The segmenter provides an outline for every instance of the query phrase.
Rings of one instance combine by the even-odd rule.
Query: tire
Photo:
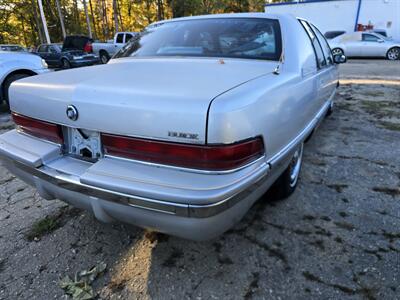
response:
[[[344,55],[344,51],[342,49],[338,48],[334,48],[333,50],[332,48],[332,55]]]
[[[387,59],[390,60],[399,60],[400,58],[400,48],[398,47],[394,47],[390,49],[389,49],[386,55]]]
[[[102,64],[106,64],[109,60],[110,58],[107,52],[105,51],[101,51],[100,54],[100,60]]]
[[[10,76],[4,81],[3,90],[3,94],[6,105],[8,110],[10,109],[9,102],[9,88],[12,83],[13,82],[17,80],[31,76],[32,75],[22,73],[20,74],[15,74]]]
[[[66,59],[65,58],[61,60],[61,65],[62,69],[67,69],[71,68],[71,66],[70,62]]]
[[[327,111],[326,116],[328,116],[332,115],[334,109],[334,105],[333,100],[332,100]]]
[[[297,186],[301,169],[303,157],[303,153],[304,143],[301,144],[296,151],[290,161],[289,165],[276,181],[274,184],[274,188],[276,195],[277,199],[284,199],[290,196],[295,190]]]

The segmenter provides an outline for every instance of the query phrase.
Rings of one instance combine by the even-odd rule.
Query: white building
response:
[[[293,0],[292,2],[272,3],[265,4],[265,11],[269,13],[289,13],[299,17],[305,18],[319,27],[322,33],[329,31],[343,30],[349,32],[360,30],[362,26],[377,29],[382,29],[386,30],[388,36],[392,36],[396,40],[400,40],[400,0],[298,0]]]

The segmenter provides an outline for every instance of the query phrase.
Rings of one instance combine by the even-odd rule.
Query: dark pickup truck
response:
[[[62,44],[44,44],[40,45],[37,49],[36,54],[43,58],[50,67],[61,68],[67,69],[73,67],[77,67],[93,65],[99,63],[99,57],[92,53],[92,47],[91,45],[92,41],[90,38],[83,36],[67,36]]]

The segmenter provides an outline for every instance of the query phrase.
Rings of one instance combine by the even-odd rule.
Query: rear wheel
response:
[[[31,76],[32,75],[22,73],[20,74],[15,74],[10,76],[5,80],[3,88],[3,94],[6,104],[9,111],[9,90],[10,86],[12,83],[13,82],[20,79]]]
[[[292,157],[288,167],[277,180],[274,185],[279,199],[283,199],[289,197],[296,189],[302,164],[303,152],[303,143],[302,143],[295,152]]]
[[[71,66],[70,62],[66,59],[62,59],[61,64],[62,62],[62,67],[63,69],[67,69],[71,68]]]
[[[107,52],[103,51],[101,51],[100,54],[100,59],[102,64],[106,64],[108,62],[110,58]]]
[[[333,50],[332,48],[332,55],[344,55],[344,51],[342,49],[338,48],[334,48]]]
[[[400,58],[400,48],[398,47],[394,47],[390,49],[389,49],[386,56],[387,56],[387,59],[392,60],[399,60]]]

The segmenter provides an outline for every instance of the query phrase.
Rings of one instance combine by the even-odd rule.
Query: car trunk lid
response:
[[[195,59],[163,58],[141,59],[124,58],[112,61],[109,65],[96,66],[79,70],[70,70],[32,77],[16,82],[11,88],[11,109],[20,114],[73,128],[81,128],[94,131],[120,135],[189,143],[205,143],[207,111],[212,100],[219,95],[235,87],[264,74],[272,72],[277,62],[230,59],[225,60],[204,58]],[[66,111],[69,105],[74,106],[78,112],[78,117],[75,121],[68,118]]]

